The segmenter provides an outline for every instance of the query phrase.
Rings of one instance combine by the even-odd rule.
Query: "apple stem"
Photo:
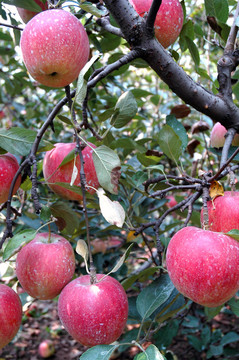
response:
[[[48,243],[51,243],[51,228],[49,222],[48,225],[49,232],[48,239]]]
[[[202,197],[203,201],[203,229],[205,230],[209,230],[209,222],[208,211],[207,202],[209,198],[209,190],[206,186],[205,188],[204,186],[203,191]]]
[[[66,89],[65,90],[66,96],[68,100],[69,109],[70,109],[74,126],[74,130],[76,141],[76,152],[79,154],[81,166],[80,171],[80,178],[81,186],[83,201],[83,211],[85,219],[86,227],[86,232],[88,248],[89,255],[90,271],[90,278],[91,284],[93,284],[97,282],[96,275],[96,269],[93,263],[93,259],[90,241],[89,221],[88,217],[86,199],[86,178],[84,168],[84,160],[81,148],[81,144],[80,140],[81,138],[78,133],[79,129],[77,132],[76,128],[78,128],[77,123],[75,112],[73,106],[73,102],[71,98],[70,90],[70,86],[69,85],[64,88]]]

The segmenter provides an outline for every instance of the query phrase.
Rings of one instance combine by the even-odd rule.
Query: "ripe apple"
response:
[[[6,345],[14,338],[18,331],[20,327],[22,318],[22,305],[19,297],[16,292],[9,287],[3,284],[0,284],[0,317],[1,321],[0,330],[0,350]]]
[[[171,208],[178,204],[174,196],[173,195],[170,195],[166,196],[166,199],[170,200],[165,204],[167,206],[165,207]]]
[[[216,307],[222,305],[232,297],[239,289],[239,242],[232,238],[226,235],[190,226],[178,231],[172,238],[169,243],[166,256],[166,262],[169,275],[174,285],[180,293],[197,303],[209,307]]]
[[[23,247],[17,255],[16,264],[16,274],[19,281],[24,290],[32,297],[42,300],[52,299],[57,296],[65,285],[72,279],[75,269],[75,261],[74,252],[70,244],[66,239],[59,235],[46,233],[38,233],[32,241]]]
[[[39,354],[42,358],[46,358],[50,357],[54,354],[55,350],[54,346],[53,341],[48,339],[41,342],[38,348],[38,352]]]
[[[84,28],[78,19],[74,15],[67,11],[58,9],[48,10],[39,13],[28,22],[22,33],[20,44],[24,62],[28,71],[33,78],[40,83],[47,86],[56,88],[63,87],[70,84],[78,77],[80,70],[85,66],[89,56],[89,42],[87,34]]]
[[[98,283],[91,284],[89,275],[82,276],[70,282],[61,292],[58,303],[58,314],[63,325],[69,334],[83,345],[88,346],[93,346],[103,344],[109,344],[117,340],[122,333],[126,324],[128,313],[128,303],[126,294],[120,283],[114,278],[107,276],[101,281],[103,274],[96,274]]]
[[[53,184],[57,182],[61,182],[70,184],[73,170],[74,166],[74,159],[59,168],[58,167],[66,156],[73,150],[75,149],[76,145],[75,143],[57,143],[54,148],[46,153],[43,162],[43,173],[45,179],[52,191],[59,195],[61,197],[71,200],[82,201],[82,195],[58,185]],[[84,169],[86,177],[86,181],[88,185],[94,187],[96,190],[99,186],[99,184],[92,156],[93,151],[88,145],[83,149],[82,153],[84,160]],[[81,164],[79,155],[77,155],[75,165],[78,170],[78,173],[73,185],[76,186],[81,186],[80,177],[80,170]],[[96,191],[90,188],[85,188],[89,193],[93,193]],[[89,144],[95,149],[95,145]]]
[[[19,7],[17,7],[17,10],[19,15],[24,23],[26,23],[30,20],[36,15],[39,13],[37,12],[32,11]],[[48,9],[48,7],[47,0],[44,5],[40,0],[34,0],[34,2],[40,6],[43,11]]]
[[[160,7],[156,16],[154,27],[156,37],[165,49],[166,48],[175,42],[179,35],[183,25],[184,17],[183,10],[179,0],[162,0]],[[133,6],[138,14],[142,17],[148,12],[152,3],[152,0],[128,0]]]
[[[6,115],[4,111],[2,110],[0,110],[0,120],[2,120]]]
[[[233,229],[239,229],[239,192],[233,191],[234,192],[229,191],[225,191],[224,196],[220,196],[216,197],[213,201],[208,201],[207,204],[208,210],[209,230],[217,232],[222,232],[226,233]],[[203,208],[201,211],[201,222],[203,225]]]
[[[210,146],[213,147],[218,148],[223,147],[223,146],[225,142],[225,136],[227,132],[226,128],[218,122],[213,126],[210,137]],[[236,134],[233,139],[232,144],[234,146],[239,146],[239,134]]]
[[[0,155],[0,204],[1,204],[7,201],[10,187],[13,179],[16,173],[19,168],[19,165],[16,158],[11,154],[8,153]],[[17,192],[17,191],[21,183],[21,176],[20,174],[14,186],[13,195]]]

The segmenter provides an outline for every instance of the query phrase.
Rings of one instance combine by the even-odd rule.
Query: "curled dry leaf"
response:
[[[99,204],[101,212],[106,221],[110,223],[111,225],[115,225],[121,228],[123,224],[125,219],[125,212],[121,204],[117,201],[112,201],[106,196],[104,190],[100,188],[97,192],[97,194],[99,198]]]
[[[200,141],[196,139],[192,139],[188,144],[187,148],[188,152],[189,153],[192,158],[193,156],[196,148],[200,143]]]
[[[184,104],[180,104],[182,105],[177,105],[172,108],[170,114],[175,116],[178,120],[178,118],[183,118],[187,117],[190,113],[191,111],[189,107],[190,106],[188,106]]]
[[[88,247],[85,241],[83,240],[78,240],[77,243],[76,250],[77,254],[78,254],[84,258],[85,262],[87,262],[88,258]]]
[[[210,129],[209,123],[208,125],[207,123],[203,121],[199,121],[195,123],[192,127],[192,134],[193,134],[206,131]]]

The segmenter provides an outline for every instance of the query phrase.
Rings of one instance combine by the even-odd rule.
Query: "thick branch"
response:
[[[223,98],[210,92],[194,81],[186,73],[172,58],[170,54],[161,46],[158,41],[150,36],[146,28],[146,21],[137,14],[131,4],[126,0],[105,0],[105,4],[119,25],[121,30],[132,49],[137,49],[140,55],[177,96],[178,96],[186,103],[190,105],[195,109],[208,116],[215,121],[218,121],[227,128],[233,127],[239,132],[239,110],[235,104],[226,102]]]

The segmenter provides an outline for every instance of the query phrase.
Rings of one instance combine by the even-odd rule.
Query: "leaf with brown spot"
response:
[[[222,185],[219,181],[215,181],[215,179],[211,184],[209,190],[209,194],[212,200],[216,199],[215,198],[219,196],[223,196],[224,194],[224,189]]]
[[[177,105],[172,108],[170,114],[175,116],[177,119],[182,118],[184,118],[188,116],[191,112],[190,108],[188,108],[190,107],[184,104],[180,104],[182,105]]]
[[[199,121],[195,123],[192,127],[192,134],[193,134],[206,131],[210,129],[210,128],[209,124],[203,121]]]
[[[105,145],[101,145],[93,150],[93,159],[99,183],[106,190],[113,194],[118,194],[118,184],[120,175],[120,171],[121,167],[120,160],[117,154],[111,149]]]
[[[189,153],[192,158],[193,156],[196,148],[200,143],[200,141],[196,139],[192,139],[188,144],[187,148],[188,152]]]

